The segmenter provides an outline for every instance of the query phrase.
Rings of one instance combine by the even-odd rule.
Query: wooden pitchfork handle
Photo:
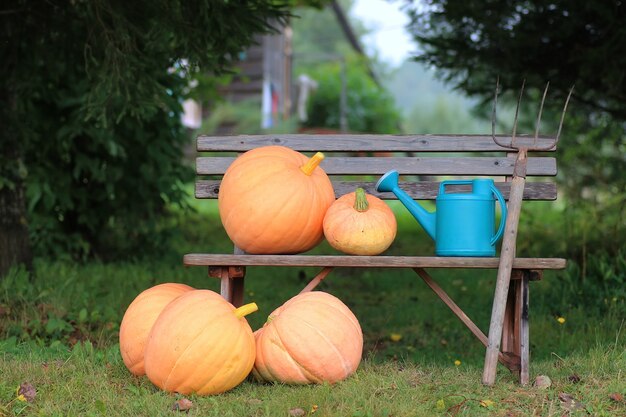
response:
[[[496,114],[497,101],[499,89],[499,77],[496,84],[492,120],[492,137],[495,143],[505,148],[514,149],[518,151],[514,167],[510,191],[508,210],[500,258],[490,324],[482,382],[486,385],[491,386],[495,383],[497,360],[500,349],[507,297],[512,269],[512,265],[515,254],[518,227],[527,169],[527,159],[528,151],[545,151],[554,148],[559,140],[567,107],[574,88],[572,85],[565,101],[557,133],[552,143],[542,146],[537,144],[542,113],[549,86],[549,82],[544,90],[536,122],[534,138],[532,145],[520,146],[515,143],[520,104],[523,95],[525,80],[522,86],[516,108],[511,141],[508,145],[499,141],[495,134]]]
[[[496,370],[500,349],[506,304],[513,262],[515,256],[518,227],[525,182],[527,163],[527,148],[520,148],[517,155],[511,184],[507,216],[500,258],[488,337],[482,383],[491,387],[495,382]]]

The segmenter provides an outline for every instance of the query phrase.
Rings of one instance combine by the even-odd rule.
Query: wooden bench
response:
[[[252,136],[214,137],[200,136],[197,140],[197,152],[211,152],[211,156],[197,157],[196,170],[200,178],[196,183],[195,196],[201,199],[214,199],[218,197],[221,176],[236,156],[223,156],[222,152],[241,153],[260,146],[282,145],[304,153],[324,152],[326,157],[321,166],[331,178],[337,197],[353,191],[358,186],[383,199],[395,199],[393,193],[377,193],[375,184],[382,174],[394,169],[407,179],[399,185],[415,200],[433,200],[437,197],[440,177],[492,177],[504,197],[508,200],[516,153],[495,143],[490,135],[259,135]],[[488,347],[488,338],[438,285],[425,270],[431,268],[462,268],[499,269],[499,258],[415,256],[403,256],[291,255],[248,255],[235,248],[234,254],[188,254],[184,256],[184,265],[208,267],[209,276],[221,279],[221,295],[237,306],[243,304],[245,267],[261,266],[320,267],[321,271],[306,288],[311,290],[334,268],[372,268],[412,268],[484,345]],[[529,332],[528,311],[529,282],[541,279],[544,270],[565,268],[565,259],[547,258],[515,258],[512,262],[501,340],[497,355],[498,361],[518,375],[521,384],[529,383]],[[528,156],[526,175],[544,177],[556,176],[556,159],[541,152]],[[555,200],[557,196],[556,184],[551,181],[531,181],[524,186],[523,200]],[[517,227],[518,216],[508,216],[506,225]],[[533,138],[522,136],[517,138],[518,144],[531,143]],[[539,144],[550,144],[553,138],[539,137]],[[498,135],[501,143],[510,140],[510,136]],[[377,156],[383,151],[387,156]],[[420,180],[425,177],[436,180]]]

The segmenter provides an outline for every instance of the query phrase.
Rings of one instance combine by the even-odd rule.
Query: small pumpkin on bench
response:
[[[377,255],[385,251],[391,244],[395,238],[397,230],[397,224],[394,214],[387,204],[375,196],[367,194],[364,189],[359,187],[354,192],[343,195],[330,206],[324,218],[324,235],[331,246],[345,253],[355,255]]]

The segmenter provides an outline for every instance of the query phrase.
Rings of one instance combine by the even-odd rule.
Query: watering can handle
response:
[[[503,234],[507,215],[507,209],[506,204],[504,198],[497,187],[495,185],[491,185],[491,189],[500,203],[501,211],[501,217],[500,224],[498,230],[495,235],[490,242],[493,246],[500,238]],[[473,180],[447,180],[440,183],[439,194],[443,194],[445,191],[445,185],[469,185],[473,184]]]
[[[499,227],[496,235],[492,238],[491,243],[493,245],[499,240],[502,235],[504,231],[507,215],[507,207],[504,198],[499,190],[495,185],[491,185],[491,189],[496,196],[500,204],[501,210],[501,218]]]
[[[444,194],[445,192],[445,186],[448,185],[470,185],[473,183],[472,180],[445,180],[440,183],[439,194]]]

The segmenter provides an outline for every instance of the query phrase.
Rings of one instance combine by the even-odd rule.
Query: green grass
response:
[[[512,374],[500,366],[496,388],[488,389],[480,384],[485,349],[412,271],[373,269],[335,269],[318,288],[338,296],[352,309],[362,325],[365,339],[365,359],[356,374],[346,381],[333,386],[290,387],[246,382],[225,395],[205,398],[190,397],[195,404],[189,415],[249,416],[285,416],[291,408],[301,408],[311,415],[313,404],[319,407],[313,416],[542,415],[563,415],[558,395],[562,391],[573,395],[594,415],[626,415],[626,405],[609,400],[609,393],[626,394],[624,372],[626,365],[624,317],[626,313],[623,299],[590,301],[587,306],[568,303],[559,284],[557,272],[547,273],[543,281],[531,284],[531,380],[540,373],[551,377],[554,385],[546,391],[531,387],[518,387]],[[156,390],[145,378],[132,377],[123,366],[117,347],[117,332],[124,310],[139,292],[159,282],[184,282],[195,287],[218,290],[218,281],[207,277],[205,268],[183,268],[181,260],[184,252],[230,252],[232,247],[219,222],[214,202],[195,202],[198,213],[186,214],[172,252],[154,259],[131,262],[75,264],[38,259],[36,275],[31,281],[24,271],[15,271],[0,283],[0,408],[0,415],[143,415],[147,416],[170,415],[176,397]],[[271,311],[295,294],[320,270],[313,268],[248,268],[246,279],[246,301],[255,301],[261,310],[247,317],[253,329],[260,327]],[[485,332],[488,326],[496,271],[465,271],[433,270],[433,277]],[[412,217],[407,216],[403,208],[394,204],[400,231],[389,253],[398,254],[431,254],[435,248]],[[25,381],[37,387],[37,397],[31,404],[15,400],[15,388]],[[489,410],[479,405],[480,399],[495,402]],[[315,253],[335,253],[323,243]],[[567,377],[578,374],[582,381],[573,384]],[[397,343],[389,339],[392,332],[403,336]],[[556,317],[566,317],[566,323],[558,324]],[[602,309],[588,308],[597,303]]]
[[[610,346],[594,348],[584,354],[569,355],[565,358],[553,357],[537,362],[534,366],[536,372],[549,375],[554,383],[546,390],[530,387],[520,387],[508,373],[500,371],[495,388],[486,388],[479,383],[482,369],[476,365],[447,366],[398,360],[381,363],[365,359],[357,373],[347,380],[336,385],[302,386],[269,385],[248,381],[227,393],[211,397],[188,397],[193,403],[189,416],[287,416],[290,409],[301,408],[311,416],[413,416],[454,415],[561,416],[565,412],[558,398],[559,393],[568,393],[584,405],[584,409],[573,415],[617,416],[626,411],[625,405],[612,401],[609,394],[625,391],[626,377],[615,368],[625,360],[623,350]],[[7,415],[86,416],[162,416],[173,415],[172,407],[179,396],[159,391],[145,378],[132,377],[126,370],[116,348],[94,349],[91,344],[77,344],[70,352],[46,350],[30,346],[8,347],[9,352],[0,357],[0,401]],[[34,403],[27,403],[14,400],[16,386],[27,381],[38,389]],[[481,400],[494,402],[488,409],[480,405]],[[580,382],[572,382],[571,375],[580,375]],[[316,405],[316,413],[310,413]]]

